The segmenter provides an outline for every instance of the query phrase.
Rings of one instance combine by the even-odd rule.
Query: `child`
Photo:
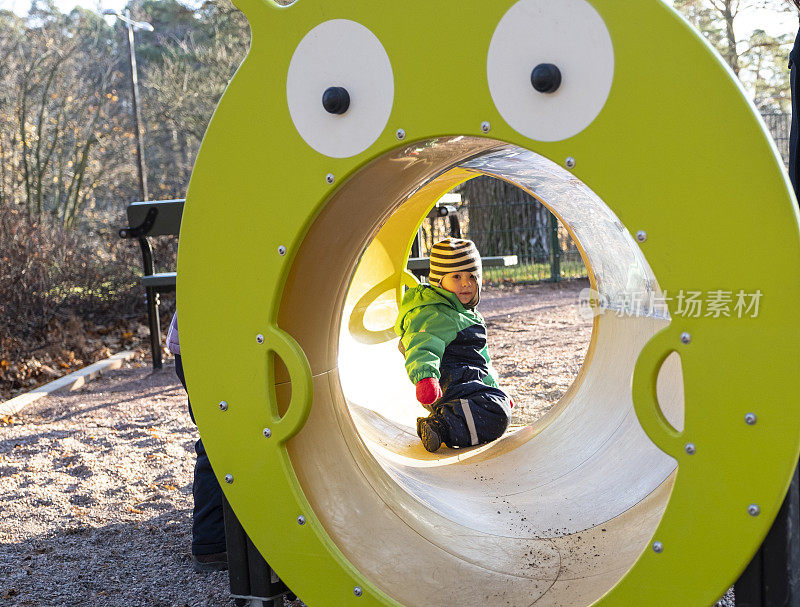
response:
[[[483,318],[475,309],[480,299],[481,273],[480,255],[472,241],[448,238],[435,244],[430,253],[429,285],[419,285],[407,291],[403,298],[395,328],[396,333],[401,336],[401,350],[405,355],[405,366],[410,379],[416,386],[416,398],[432,413],[417,420],[417,433],[427,451],[436,452],[443,443],[449,447],[459,447],[483,444],[499,438],[507,428],[513,404],[508,396],[499,389],[490,361]]]
[[[192,559],[195,572],[202,573],[227,569],[226,542],[223,515],[222,491],[212,469],[201,438],[195,443],[196,459],[192,491],[194,500],[192,535]],[[175,357],[176,373],[186,391],[186,385],[182,362],[176,312],[169,326],[167,338],[167,347]],[[190,417],[194,421],[190,400],[188,406]]]

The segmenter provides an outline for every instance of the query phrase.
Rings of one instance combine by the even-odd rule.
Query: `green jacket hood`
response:
[[[497,388],[497,379],[491,365],[485,333],[485,323],[477,310],[463,306],[455,294],[433,285],[419,285],[405,292],[395,325],[395,331],[401,338],[398,347],[405,357],[405,365],[410,381],[415,384],[422,379],[429,377],[440,379],[442,375],[442,366],[450,346],[463,333],[464,343],[450,353],[446,367],[447,382],[455,381],[445,390],[458,390],[464,369],[475,370],[478,359],[485,362],[485,377],[478,377],[485,386]],[[472,385],[469,380],[463,386]]]
[[[459,312],[468,314],[471,312],[477,313],[476,311],[466,309],[455,294],[436,286],[420,284],[406,291],[402,301],[395,325],[395,331],[398,335],[402,335],[403,329],[403,321],[406,315],[413,310],[420,307],[430,305],[444,305],[450,307]]]

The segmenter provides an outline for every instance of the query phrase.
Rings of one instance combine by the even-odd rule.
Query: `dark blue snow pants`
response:
[[[449,447],[462,447],[478,445],[493,441],[502,436],[509,424],[511,415],[509,399],[498,390],[475,393],[461,398],[442,399],[429,408],[432,412],[431,416],[437,419],[446,426],[448,435],[443,442]]]
[[[194,471],[193,490],[194,504],[192,534],[192,554],[197,555],[213,554],[226,551],[226,546],[222,499],[222,491],[211,466],[201,439],[194,444],[197,457]],[[176,355],[176,373],[185,390],[186,384],[180,355]],[[190,417],[194,421],[190,400],[188,404]]]

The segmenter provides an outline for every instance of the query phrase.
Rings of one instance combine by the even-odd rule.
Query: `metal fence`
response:
[[[508,201],[498,200],[487,203],[462,202],[458,206],[458,216],[462,237],[474,240],[483,257],[517,255],[518,264],[512,266],[484,268],[484,280],[489,283],[528,283],[585,277],[587,273],[576,245],[563,225],[540,203],[532,197],[525,201]],[[422,255],[427,256],[433,243],[452,235],[449,218],[426,218],[421,227],[419,241]],[[489,221],[477,222],[477,217],[489,218]]]
[[[762,116],[786,166],[788,167],[789,163],[789,144],[791,120],[791,115],[786,113],[764,113]]]
[[[564,226],[537,199],[517,192],[509,200],[495,198],[487,202],[474,202],[467,200],[458,204],[458,217],[463,237],[474,241],[483,256],[496,256],[517,255],[518,263],[511,267],[484,268],[484,281],[491,283],[528,283],[580,278],[588,275],[577,246]],[[788,167],[791,115],[782,113],[766,113],[763,118],[784,162]],[[421,255],[427,255],[434,242],[451,235],[449,219],[435,218],[424,221],[420,233]]]
[[[493,220],[488,226],[485,221],[479,226],[468,218],[461,224],[466,226],[464,236],[474,241],[483,256],[494,256],[517,255],[518,263],[513,266],[484,269],[484,277],[487,282],[494,283],[504,282],[521,283],[548,281],[585,277],[587,273],[577,247],[567,231],[554,215],[535,199],[509,202],[499,201],[488,204],[467,202],[464,206],[465,215],[470,216],[491,214]]]

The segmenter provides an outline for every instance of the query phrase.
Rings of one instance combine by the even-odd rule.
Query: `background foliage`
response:
[[[142,264],[137,242],[119,240],[117,230],[125,224],[124,208],[139,196],[126,29],[82,7],[63,15],[50,0],[34,2],[26,18],[0,9],[0,262],[0,400],[50,378],[52,374],[97,359],[111,349],[135,346],[138,338],[145,338],[143,294],[137,284]],[[154,32],[135,32],[144,137],[144,155],[152,199],[184,197],[197,150],[211,115],[232,74],[247,52],[250,31],[244,17],[226,0],[210,0],[191,10],[175,0],[146,0],[128,5],[134,19],[151,22]],[[154,258],[162,271],[174,268],[176,243],[167,241],[157,248]]]
[[[758,109],[764,112],[790,112],[791,104],[788,63],[789,55],[794,39],[794,34],[775,36],[767,34],[764,29],[744,30],[743,15],[756,9],[784,12],[796,10],[789,0],[673,0],[674,7],[688,19],[719,52],[744,85]]]

